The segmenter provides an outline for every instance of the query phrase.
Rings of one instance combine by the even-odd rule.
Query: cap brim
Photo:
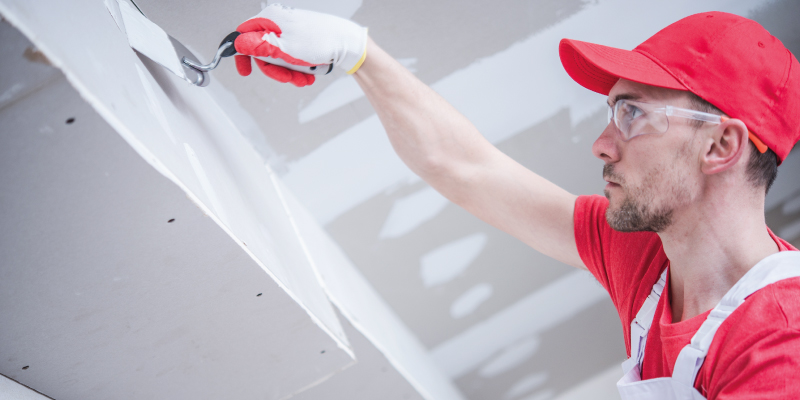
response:
[[[591,43],[568,39],[563,39],[559,46],[559,53],[562,64],[571,78],[584,87],[595,92],[607,95],[619,78],[653,86],[679,90],[688,90],[683,84],[651,59],[639,52],[620,49]]]

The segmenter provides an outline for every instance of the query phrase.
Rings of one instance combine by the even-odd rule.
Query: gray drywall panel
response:
[[[103,2],[88,1],[65,3],[50,3],[7,0],[0,3],[0,11],[45,54],[52,64],[62,70],[69,81],[90,104],[144,160],[177,185],[283,288],[306,310],[313,321],[336,341],[342,350],[352,355],[340,325],[304,249],[297,239],[291,223],[271,182],[271,172],[228,115],[217,104],[212,94],[179,78],[149,59],[134,52]]]
[[[260,205],[264,208],[271,209],[273,218],[266,218],[272,224],[261,232],[270,242],[267,251],[278,253],[287,249],[276,248],[278,240],[269,236],[269,231],[282,223],[288,228],[283,230],[283,240],[295,241],[293,245],[303,251],[303,256],[300,260],[300,265],[287,264],[296,268],[316,263],[329,278],[324,281],[328,294],[335,298],[339,307],[355,322],[357,317],[363,320],[357,322],[359,329],[369,336],[370,342],[362,342],[362,347],[366,354],[381,354],[374,348],[363,347],[371,343],[390,358],[389,363],[392,369],[388,372],[384,367],[379,375],[404,382],[403,394],[413,393],[418,390],[425,394],[425,398],[448,399],[458,399],[460,396],[449,380],[440,374],[422,347],[399,320],[391,312],[363,278],[356,273],[354,268],[346,259],[341,257],[333,262],[329,261],[327,255],[331,241],[315,222],[302,208],[274,175],[260,165],[250,166],[256,170],[244,170],[242,175],[257,175],[260,170],[264,179],[260,184],[270,190],[269,202]],[[171,103],[190,117],[183,120],[191,125],[204,121],[212,128],[219,128],[220,118],[223,124],[233,116],[225,112],[221,113],[210,104],[199,102],[195,99],[188,99],[180,95],[181,87],[149,60],[141,58],[141,63],[153,77],[158,89],[164,90],[167,103]],[[210,195],[209,185],[213,190],[214,181],[206,178],[205,182],[201,179],[202,189],[207,197],[199,200],[188,191],[188,196],[203,211],[226,231],[235,228],[223,224],[230,222],[221,211],[240,211],[221,208],[219,200]],[[220,152],[222,157],[229,156],[246,156],[249,147],[236,147],[236,143],[243,143],[235,131],[223,132],[223,136],[212,138],[213,146],[204,150]],[[150,92],[144,100],[150,102],[150,114],[158,118],[162,128],[166,130],[166,136],[174,143],[178,133],[170,128],[172,122],[180,124],[181,120],[167,110],[153,106],[153,97],[157,97],[156,90],[151,86]],[[145,140],[150,139],[149,147],[142,149],[143,143],[137,141],[129,142],[147,160],[168,177],[174,178],[169,170],[164,170],[165,165],[176,160],[164,159],[153,159],[152,151],[164,150],[164,143],[145,137]],[[263,361],[270,364],[270,368],[283,368],[283,371],[296,373],[314,363],[302,358],[285,360],[279,357]],[[360,364],[360,370],[365,373],[349,373],[346,382],[368,379],[370,371],[378,371],[370,366],[376,363],[386,365],[386,358],[368,358]],[[217,169],[243,167],[233,160],[224,165],[212,165],[205,171],[209,176],[218,172]],[[348,353],[349,348],[342,349],[340,346],[321,350],[319,354],[337,353],[326,358],[334,359],[343,352]],[[253,194],[252,187],[240,194],[251,202],[260,202],[259,193]],[[355,388],[349,388],[347,382],[336,386],[344,391],[341,396],[350,396],[360,392]],[[42,96],[53,97],[53,102],[70,102],[44,88]],[[89,282],[91,290],[103,291],[102,282]],[[194,379],[206,379],[202,374],[187,373],[186,379],[190,381]],[[286,276],[267,267],[267,272],[271,272],[276,279],[283,281]],[[83,92],[94,101],[91,104],[103,111],[92,92]],[[318,363],[313,370],[317,372],[327,372],[326,365]],[[303,376],[296,376],[294,380],[284,381],[283,386],[290,387]],[[374,390],[378,390],[378,386],[373,385],[361,398],[369,398]],[[73,236],[79,240],[85,240],[87,235],[77,231]],[[254,242],[249,241],[249,246],[241,240],[241,251],[252,247]],[[303,337],[298,337],[293,346],[303,346],[305,341]],[[300,389],[307,388],[330,376],[329,374]],[[188,92],[202,99],[205,89],[198,92]],[[226,333],[216,329],[220,340],[227,338]],[[115,121],[119,116],[115,112],[105,118]],[[149,83],[143,78],[144,74],[140,68],[140,78],[147,88]],[[235,105],[227,104],[227,110],[237,112]],[[285,395],[286,391],[281,387],[274,395]],[[301,368],[293,368],[294,361],[304,364]],[[211,207],[202,202],[211,196]],[[176,224],[178,219],[170,219],[166,224]],[[118,128],[123,137],[130,133]],[[30,112],[48,113],[48,110],[35,110]],[[74,119],[68,121],[67,125],[77,124]],[[51,132],[52,128],[43,128],[42,132]],[[239,345],[248,345],[247,341],[239,341]],[[29,97],[39,100],[38,93]],[[163,104],[164,97],[155,102]],[[210,129],[212,134],[221,129]],[[193,261],[174,260],[178,263]],[[257,386],[246,390],[259,390]],[[122,251],[133,251],[136,249],[122,249]],[[267,297],[262,292],[257,297]],[[259,184],[252,182],[254,187],[258,188]],[[121,354],[121,359],[129,354]],[[198,161],[194,159],[193,168]],[[303,238],[310,235],[311,240]],[[409,379],[412,383],[408,383],[404,379]],[[113,88],[104,88],[108,91]],[[176,316],[179,321],[182,317]],[[248,254],[245,250],[243,256]],[[188,147],[188,143],[183,144]],[[238,241],[238,237],[233,238]]]
[[[0,373],[57,399],[231,398],[246,399],[280,399],[320,382],[353,363],[352,358],[312,321],[303,309],[175,185],[152,168],[61,78],[0,111],[0,222],[0,355]]]

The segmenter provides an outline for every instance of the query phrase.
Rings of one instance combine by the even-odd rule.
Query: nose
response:
[[[592,147],[592,151],[595,156],[606,163],[613,163],[619,161],[620,154],[618,145],[616,127],[611,120],[599,137],[595,141]]]

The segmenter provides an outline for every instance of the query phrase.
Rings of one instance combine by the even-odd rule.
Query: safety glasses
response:
[[[608,106],[608,121],[613,120],[623,140],[628,141],[633,138],[644,134],[665,133],[669,127],[669,117],[675,117],[719,124],[728,118],[695,110],[674,107],[669,105],[657,105],[629,100],[619,100],[612,106]]]

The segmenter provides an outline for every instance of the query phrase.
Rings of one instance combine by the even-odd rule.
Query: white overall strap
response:
[[[712,311],[691,340],[690,344],[684,347],[678,357],[673,372],[673,385],[678,398],[691,398],[694,383],[700,368],[703,363],[716,332],[725,319],[743,303],[748,296],[766,286],[781,280],[800,276],[800,252],[794,251],[784,251],[769,256],[762,260],[744,275],[726,294]]]
[[[650,293],[631,324],[631,331],[630,335],[631,345],[631,357],[622,364],[623,374],[627,374],[632,368],[641,366],[643,359],[648,332],[652,324],[656,309],[658,303],[666,282],[667,272],[668,268],[662,272],[659,280],[655,283]]]

